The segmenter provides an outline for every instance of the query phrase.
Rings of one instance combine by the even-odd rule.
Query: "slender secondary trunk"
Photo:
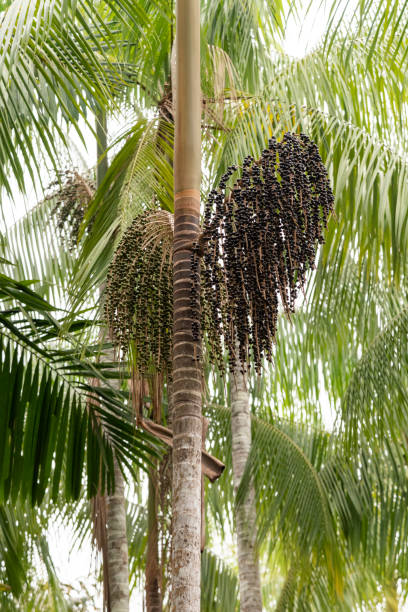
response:
[[[200,150],[201,95],[200,88],[200,0],[176,0],[176,76],[174,172],[175,206],[173,255],[174,291],[173,361],[173,492],[172,587],[171,603],[173,612],[200,612],[200,588],[201,492],[201,451],[202,441],[201,388],[200,345],[199,334],[193,332],[193,323],[199,320],[199,296],[195,296],[197,303],[192,305],[193,268],[191,244],[198,238],[200,217],[200,177],[201,173]]]
[[[109,612],[129,612],[129,581],[128,558],[128,547],[126,527],[126,512],[123,475],[115,458],[114,460],[115,492],[106,498],[106,528],[107,570],[103,574],[109,582],[105,591],[108,595],[105,603]],[[107,123],[105,110],[101,110],[98,114],[96,120],[97,144],[97,188],[101,185],[107,170],[108,164],[106,154],[102,159],[101,156],[106,152],[107,144]]]
[[[240,612],[258,612],[262,610],[262,602],[259,563],[256,547],[256,510],[254,489],[251,485],[243,502],[238,506],[236,514],[236,525],[240,590]],[[234,492],[236,493],[240,484],[251,447],[251,419],[249,401],[249,395],[246,383],[246,377],[237,368],[231,382],[231,418],[232,440],[232,459]]]
[[[158,477],[156,466],[149,471],[148,508],[148,535],[146,565],[146,582],[145,586],[146,594],[146,604],[147,612],[162,612],[161,579],[161,574],[158,551],[159,536],[158,523]]]
[[[110,612],[129,612],[129,586],[128,563],[128,546],[126,528],[126,511],[125,506],[124,483],[122,473],[115,458],[114,463],[115,485],[115,492],[107,497],[107,543],[109,594],[110,604],[109,608]]]
[[[158,516],[160,483],[156,460],[153,467],[149,469],[148,490],[148,528],[145,579],[146,603],[147,612],[162,612],[162,590],[161,569],[159,561],[159,520]],[[155,423],[160,424],[161,419],[162,391],[163,381],[162,376],[158,375],[152,378],[151,386],[152,408],[152,418]]]

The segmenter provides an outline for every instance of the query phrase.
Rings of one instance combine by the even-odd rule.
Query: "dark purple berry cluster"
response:
[[[224,347],[228,350],[230,367],[244,369],[252,359],[259,373],[264,358],[271,360],[276,333],[279,302],[289,317],[294,311],[298,292],[304,286],[307,271],[313,267],[318,246],[324,242],[323,234],[333,208],[334,200],[327,173],[316,145],[304,134],[286,133],[281,141],[272,138],[258,161],[249,156],[243,162],[241,177],[236,181],[229,194],[226,194],[227,183],[238,168],[232,166],[223,177],[218,188],[210,193],[205,207],[202,237],[198,246],[203,252],[200,275],[203,310],[202,326],[207,336],[210,349],[210,359],[224,369]]]

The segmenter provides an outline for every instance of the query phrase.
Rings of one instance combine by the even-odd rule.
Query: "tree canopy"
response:
[[[202,177],[201,194],[204,203],[229,166],[240,165],[248,155],[258,160],[273,136],[280,142],[285,133],[305,133],[317,144],[335,195],[334,208],[314,270],[290,320],[279,314],[272,364],[249,377],[252,418],[252,447],[237,497],[228,476],[206,487],[208,546],[202,557],[202,610],[240,609],[236,565],[218,553],[234,529],[233,508],[241,503],[253,482],[257,508],[258,545],[262,570],[265,610],[371,610],[381,602],[405,601],[407,595],[406,426],[408,419],[407,380],[407,297],[406,276],[408,216],[407,199],[407,16],[405,2],[358,0],[351,8],[336,0],[330,4],[326,31],[319,45],[302,57],[290,57],[281,49],[288,17],[302,8],[295,3],[231,0],[201,2]],[[0,406],[0,583],[3,609],[35,609],[37,593],[29,592],[27,579],[35,553],[41,556],[58,609],[74,609],[58,585],[45,537],[49,517],[65,510],[82,534],[91,531],[85,499],[114,490],[114,457],[128,481],[128,527],[131,585],[137,589],[142,581],[148,517],[142,503],[144,474],[159,462],[164,479],[165,446],[136,423],[132,407],[137,387],[131,382],[141,361],[131,348],[123,359],[112,353],[112,339],[102,335],[103,289],[118,246],[147,211],[160,212],[152,240],[165,240],[173,212],[174,94],[174,4],[146,0],[13,1],[0,4],[0,203],[4,210],[36,184],[38,199],[23,218],[2,230],[0,290]],[[230,378],[204,360],[204,410],[209,422],[206,449],[231,469]],[[96,163],[86,175],[77,169],[69,135],[90,135],[95,152],[101,112],[110,119],[126,117],[98,161],[110,158],[106,174],[95,190]],[[164,425],[168,414],[168,378],[150,377],[141,392],[144,415],[150,410],[159,384]],[[163,499],[158,512],[163,530],[162,556],[165,560],[169,506]],[[73,242],[66,241],[76,213],[79,217]],[[162,569],[164,587],[171,580],[167,566]],[[64,157],[70,159],[69,167],[60,167]]]

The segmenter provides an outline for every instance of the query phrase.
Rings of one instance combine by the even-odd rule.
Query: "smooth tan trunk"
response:
[[[202,443],[201,388],[201,368],[198,360],[200,353],[200,341],[193,336],[192,319],[199,319],[199,303],[193,312],[191,298],[192,278],[191,243],[198,238],[200,217],[200,130],[201,108],[200,83],[200,9],[199,0],[176,0],[176,76],[174,172],[175,210],[173,261],[174,283],[173,368],[173,489],[172,585],[171,608],[174,612],[200,612],[200,584],[201,486],[201,447]]]
[[[254,489],[251,485],[243,503],[238,506],[236,514],[236,525],[240,590],[240,612],[258,612],[262,610],[262,599],[258,557],[256,547],[256,509]],[[234,491],[236,493],[242,478],[251,447],[251,421],[249,401],[249,395],[246,384],[245,376],[237,370],[231,380],[231,413],[233,477]]]

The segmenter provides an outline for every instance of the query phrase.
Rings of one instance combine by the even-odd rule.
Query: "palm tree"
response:
[[[172,569],[172,608],[184,612],[200,611],[200,556],[201,534],[201,453],[202,443],[201,376],[197,358],[200,354],[201,347],[200,338],[194,332],[200,307],[199,297],[192,303],[194,265],[191,244],[198,240],[200,223],[201,143],[200,38],[200,0],[178,0],[176,7],[176,78],[174,162],[174,223],[173,256],[173,349],[172,365],[173,385],[173,447],[172,460],[173,464],[172,487],[173,506]]]
[[[405,97],[394,84],[400,82],[404,64],[405,53],[401,27],[402,6],[397,2],[373,17],[370,4],[360,3],[361,13],[346,35],[328,37],[321,48],[298,62],[279,56],[274,71],[277,76],[272,87],[267,85],[263,94],[255,96],[251,88],[255,76],[251,67],[260,63],[253,62],[247,48],[242,52],[242,41],[254,41],[253,37],[244,37],[239,27],[233,32],[220,26],[222,17],[211,2],[203,12],[213,44],[218,44],[229,56],[231,64],[242,77],[243,86],[250,91],[251,97],[236,98],[228,103],[215,101],[211,109],[208,132],[217,131],[218,140],[208,139],[205,151],[211,173],[208,182],[215,182],[225,166],[249,152],[258,153],[269,134],[270,124],[275,132],[300,124],[326,146],[337,198],[338,225],[332,224],[310,292],[308,308],[290,331],[283,323],[276,359],[287,365],[274,371],[275,383],[269,391],[270,398],[275,398],[274,406],[291,413],[300,406],[306,419],[314,421],[311,411],[320,382],[315,370],[315,359],[304,360],[305,350],[310,348],[327,368],[330,394],[336,400],[343,395],[335,392],[337,388],[344,389],[344,375],[340,357],[334,362],[332,358],[341,347],[317,334],[312,337],[306,332],[313,324],[328,325],[333,318],[358,311],[364,321],[362,303],[374,284],[365,282],[367,272],[376,272],[396,283],[404,278],[405,227],[404,190],[405,164],[396,148],[404,151],[404,141],[396,142],[400,117],[405,121]],[[125,183],[147,187],[143,175],[147,158],[140,158],[140,143],[146,142],[145,124],[138,123],[115,168],[122,171],[122,182],[116,187],[120,191]],[[95,227],[94,243],[107,259],[92,257],[85,268],[101,275],[95,282],[100,282],[113,248],[109,242],[119,226],[117,208],[109,208],[113,202],[106,198],[104,226]],[[357,275],[359,282],[348,303],[348,310],[344,311],[343,304],[350,290],[346,282],[351,267],[345,264],[345,252],[364,254],[369,247],[370,256]],[[145,82],[140,96],[148,101],[163,72],[159,70]],[[366,86],[371,80],[381,86],[382,98],[374,94],[379,89]],[[142,68],[148,51],[142,48],[138,68]],[[292,346],[303,347],[298,353],[289,350],[288,338],[293,338]],[[350,333],[347,348],[352,344],[358,349],[354,334]],[[324,304],[328,305],[326,318],[318,316]],[[151,31],[161,23],[158,18],[150,23]],[[157,55],[163,54],[163,46],[154,47]],[[389,77],[386,83],[381,79],[385,69]],[[390,415],[389,424],[397,426]],[[303,389],[298,395],[293,390],[297,388]],[[373,114],[379,119],[372,124]],[[223,113],[220,125],[220,105]],[[266,69],[261,75],[267,79]],[[378,41],[383,41],[379,52]],[[162,186],[161,193],[168,194]],[[156,158],[149,162],[158,163]]]
[[[109,612],[127,612],[129,608],[129,580],[128,557],[128,542],[126,528],[126,516],[125,483],[118,461],[114,456],[115,490],[104,499],[106,510],[106,525],[100,524],[103,535],[100,544],[104,555],[103,564],[105,582],[104,587],[104,604]],[[97,177],[96,186],[100,187],[107,171],[108,166],[107,153],[107,127],[106,112],[102,110],[97,114],[96,121],[97,143],[96,151],[97,155],[96,173]],[[110,357],[113,362],[116,360],[113,348]],[[102,522],[100,517],[95,517],[100,523]],[[120,390],[120,380],[118,386]]]
[[[145,461],[151,452],[143,437],[136,440],[131,420],[124,409],[121,393],[112,389],[105,376],[118,376],[111,364],[101,365],[93,358],[100,348],[89,344],[85,355],[76,337],[89,327],[89,321],[79,320],[72,324],[62,343],[62,321],[57,319],[58,311],[25,284],[1,274],[1,378],[9,383],[8,392],[1,400],[2,412],[8,423],[3,435],[2,510],[6,517],[17,501],[21,504],[25,499],[33,505],[42,505],[77,499],[84,494],[83,486],[84,478],[88,497],[94,496],[97,490],[112,490],[114,475],[111,466],[116,453],[124,463]],[[17,596],[21,588],[18,578],[22,561],[12,547],[14,522],[8,517],[3,523],[3,531],[10,553],[5,555],[12,593]],[[107,386],[103,389],[89,382],[89,378],[103,380]],[[123,445],[124,437],[119,444],[117,434],[118,427],[126,434],[127,444]]]
[[[257,549],[257,537],[255,492],[251,483],[246,498],[237,510],[236,523],[240,587],[240,606],[242,611],[257,611],[262,610],[262,595],[260,579],[259,559]],[[237,368],[230,384],[231,404],[231,428],[232,460],[234,487],[235,494],[237,493],[242,480],[250,453],[251,445],[251,417],[248,386],[245,375]]]

